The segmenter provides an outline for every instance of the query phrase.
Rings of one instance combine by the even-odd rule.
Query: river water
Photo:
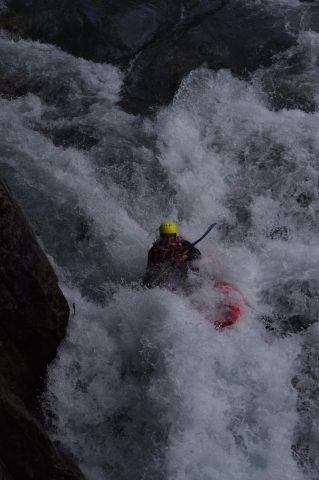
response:
[[[0,40],[1,65],[6,67],[6,79],[26,88],[24,96],[0,98],[0,171],[27,212],[37,234],[58,275],[63,290],[73,311],[66,338],[49,370],[43,409],[50,410],[47,427],[51,436],[66,452],[74,457],[90,480],[270,480],[311,480],[319,479],[316,388],[319,280],[319,216],[319,34],[305,21],[313,4],[281,1],[255,2],[255,8],[278,9],[278,14],[293,18],[297,45],[274,58],[272,67],[260,69],[248,80],[240,80],[224,69],[214,73],[204,68],[193,71],[184,79],[170,106],[161,108],[152,119],[126,114],[117,104],[124,75],[115,67],[74,58],[55,47],[23,40],[13,40],[3,31]],[[156,236],[159,223],[168,218],[177,221],[181,235],[193,241],[214,221],[219,225],[201,244],[202,257],[200,274],[191,278],[191,294],[160,288],[145,290],[138,284],[145,268],[147,251]],[[216,331],[201,312],[202,307],[215,310],[220,296],[212,289],[211,277],[230,281],[240,290],[246,303],[239,323],[226,331]],[[287,327],[298,317],[307,328],[302,333]]]

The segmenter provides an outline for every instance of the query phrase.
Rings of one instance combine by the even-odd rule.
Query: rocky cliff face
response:
[[[69,311],[68,305],[58,286],[57,278],[45,255],[41,250],[21,210],[10,194],[5,184],[1,181],[0,186],[0,256],[1,260],[0,273],[0,327],[4,351],[8,353],[5,369],[0,366],[2,375],[8,383],[9,388],[14,390],[26,400],[31,396],[35,385],[39,378],[44,375],[48,363],[53,359],[58,346],[64,335],[68,319]],[[14,358],[13,368],[9,369],[9,359]]]
[[[8,472],[5,466],[1,460],[0,458],[0,480],[13,480],[11,475]]]
[[[39,423],[33,417],[26,407],[34,403],[38,385],[44,377],[47,365],[55,356],[57,348],[65,333],[69,314],[68,304],[59,288],[56,276],[46,257],[39,246],[22,211],[12,197],[4,182],[0,180],[0,342],[1,346],[0,367],[0,454],[3,464],[0,471],[2,478],[26,479],[76,479],[83,478],[80,472],[57,452]]]
[[[44,3],[38,0],[28,1],[10,0],[7,9],[0,14],[0,25],[20,36],[54,44],[75,55],[96,61],[119,65],[127,71],[126,81],[123,89],[121,106],[131,113],[150,113],[154,107],[167,104],[171,101],[184,76],[194,69],[204,65],[212,69],[227,68],[237,75],[246,76],[261,66],[270,65],[274,55],[285,50],[296,41],[293,35],[293,20],[289,34],[284,27],[285,16],[276,17],[266,9],[255,10],[254,5],[234,0],[132,0],[103,2],[99,0],[51,0]],[[40,85],[21,85],[21,79],[14,89],[0,68],[0,88],[3,93],[22,94],[26,91],[36,91]]]

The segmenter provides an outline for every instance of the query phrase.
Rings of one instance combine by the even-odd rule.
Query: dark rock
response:
[[[11,475],[8,472],[5,466],[1,460],[0,458],[0,480],[13,480]]]
[[[38,244],[32,231],[22,211],[14,200],[5,184],[0,179],[0,345],[1,349],[0,366],[0,456],[0,479],[7,480],[13,479],[18,480],[83,480],[81,472],[72,463],[57,451],[39,423],[27,410],[27,405],[34,405],[38,385],[43,379],[47,365],[55,356],[59,343],[64,336],[69,314],[68,304],[59,288],[56,275]]]
[[[26,2],[22,0],[13,0],[8,3],[8,7],[2,18],[2,24],[11,31],[20,36],[55,44],[76,55],[80,53],[79,49],[81,49],[82,56],[90,57],[94,57],[97,38],[100,32],[99,11],[93,12],[93,7],[90,11],[85,8],[84,2],[62,0],[54,2],[49,0],[45,3],[35,0]],[[85,41],[88,37],[92,40],[89,42]]]
[[[140,51],[147,45],[154,41],[159,34],[167,31],[178,21],[180,14],[180,1],[173,2],[169,2],[161,0],[155,0],[146,2],[135,2],[130,9],[125,12],[114,16],[112,20],[114,51],[109,53],[109,60],[117,63],[130,59]]]
[[[0,381],[2,385],[6,385],[7,388],[14,392],[19,396],[27,400],[33,395],[33,388],[31,388],[37,384],[38,379],[26,361],[24,356],[16,346],[4,329],[0,326],[0,343],[1,349],[0,372]],[[0,293],[1,299],[2,301],[2,293]]]
[[[4,183],[0,181],[0,329],[0,339],[8,352],[8,360],[15,357],[19,364],[23,363],[21,355],[25,362],[24,369],[28,369],[29,373],[21,376],[23,369],[16,368],[17,380],[20,394],[34,388],[35,379],[39,379],[45,373],[47,364],[54,358],[59,343],[64,336],[69,314],[69,307],[58,286],[57,278],[46,257],[39,246],[32,231],[19,207],[13,199]],[[9,368],[8,372],[11,387],[15,384],[15,371]]]
[[[127,0],[122,2],[94,0],[49,0],[45,3],[38,0],[10,0],[9,7],[0,17],[0,25],[24,37],[56,44],[72,54],[93,60],[110,62],[129,69],[123,93],[124,98],[121,104],[130,113],[148,113],[152,107],[168,104],[172,99],[183,77],[192,70],[206,64],[210,69],[229,68],[235,75],[246,76],[260,66],[270,66],[274,54],[284,51],[295,42],[295,38],[287,32],[284,15],[272,15],[269,10],[230,0],[177,0],[173,1],[157,0]],[[10,95],[10,83],[0,73],[0,88],[6,95]],[[25,92],[25,86],[18,81],[11,87],[15,95]],[[31,91],[39,89],[36,85]]]
[[[0,446],[1,456],[5,465],[15,480],[85,480],[80,471],[67,459],[58,453],[39,423],[29,414],[24,405],[16,396],[1,387],[0,406]]]
[[[98,61],[126,62],[134,56],[142,47],[150,42],[157,33],[177,21],[180,15],[182,0],[171,1],[161,0],[129,0],[104,2],[100,0],[48,0],[44,3],[39,0],[31,0],[27,2],[20,0],[11,0],[8,5],[8,9],[3,13],[1,22],[4,27],[24,37],[54,44],[75,55]]]
[[[269,66],[275,54],[285,50],[295,42],[294,38],[287,33],[284,26],[284,19],[279,19],[263,10],[252,9],[238,2],[212,2],[215,7],[214,11],[204,15],[200,15],[187,22],[182,22],[171,31],[159,37],[147,47],[143,49],[134,61],[127,77],[125,86],[123,90],[124,99],[120,104],[128,111],[132,113],[147,113],[151,107],[166,104],[170,102],[183,77],[192,70],[205,64],[210,69],[229,68],[235,75],[246,77],[260,66]]]

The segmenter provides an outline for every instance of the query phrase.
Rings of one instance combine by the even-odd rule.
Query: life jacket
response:
[[[185,248],[183,245],[183,240],[181,237],[177,237],[175,243],[166,244],[159,242],[161,241],[156,241],[153,245],[151,252],[152,252],[150,266],[158,266],[162,265],[167,262],[172,261],[178,256],[183,254]]]

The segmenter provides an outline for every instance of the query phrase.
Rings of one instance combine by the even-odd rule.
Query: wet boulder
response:
[[[59,344],[64,336],[69,314],[69,307],[58,285],[57,278],[52,268],[37,242],[31,228],[22,211],[15,201],[4,183],[0,182],[0,332],[5,349],[8,353],[7,358],[15,358],[21,368],[13,369],[8,368],[6,377],[10,377],[10,385],[14,385],[14,376],[18,377],[23,370],[28,370],[29,374],[24,373],[22,377],[18,382],[20,393],[28,394],[28,390],[32,391],[35,383],[45,373],[47,364],[54,358]]]
[[[180,16],[182,1],[150,0],[131,0],[103,2],[99,0],[49,0],[45,2],[38,0],[32,0],[28,2],[21,0],[12,0],[8,2],[8,8],[1,14],[1,23],[8,30],[26,38],[54,44],[74,55],[97,61],[111,61],[116,63],[129,61],[138,51],[150,42],[161,31],[166,29],[177,21]],[[201,2],[195,0],[196,5]]]
[[[79,469],[74,464],[61,454],[55,448],[41,426],[27,410],[21,400],[16,396],[5,389],[1,388],[0,407],[0,421],[1,425],[0,434],[0,447],[1,457],[6,467],[2,466],[5,472],[9,471],[14,480],[85,480]],[[11,480],[9,474],[4,480]]]
[[[44,480],[82,480],[83,476],[77,467],[56,450],[39,422],[33,417],[28,408],[35,408],[38,388],[42,381],[48,364],[56,354],[58,346],[65,334],[69,313],[69,307],[58,285],[57,277],[37,241],[22,211],[13,198],[5,183],[0,178],[0,343],[1,347],[0,368],[0,478],[4,480]]]
[[[132,113],[148,113],[151,107],[168,104],[172,99],[181,82],[182,78],[192,70],[204,65],[209,68],[215,70],[222,68],[230,69],[237,76],[246,77],[261,66],[270,66],[274,55],[285,50],[295,42],[293,36],[288,33],[285,27],[285,18],[276,17],[269,11],[262,9],[258,10],[239,2],[216,1],[210,3],[210,10],[205,9],[201,12],[200,8],[196,9],[196,15],[187,15],[169,32],[158,37],[149,45],[145,47],[134,61],[128,73],[123,91],[124,100],[120,103],[126,110]]]
[[[127,70],[127,78],[122,92],[123,98],[121,106],[131,113],[148,113],[155,107],[168,104],[172,99],[184,76],[192,70],[204,65],[211,69],[228,68],[236,75],[245,76],[259,67],[271,65],[274,54],[284,51],[296,42],[294,35],[286,29],[287,20],[284,13],[273,12],[270,8],[262,8],[232,0],[137,0],[118,2],[102,2],[98,0],[83,0],[79,1],[61,0],[42,2],[38,0],[11,0],[6,11],[0,14],[0,25],[20,36],[54,44],[75,55],[100,62],[108,62],[118,65]],[[8,87],[5,83],[4,88],[7,95]]]
[[[11,475],[9,473],[5,466],[1,460],[0,458],[0,479],[3,480],[13,480]]]

